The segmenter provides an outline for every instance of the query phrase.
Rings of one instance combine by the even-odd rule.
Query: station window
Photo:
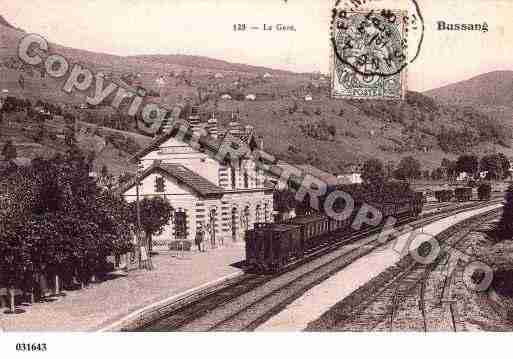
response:
[[[165,192],[165,181],[164,177],[156,177],[155,182],[155,192],[159,193],[164,192]]]
[[[244,188],[249,188],[249,177],[247,172],[245,171],[243,176],[244,184]]]
[[[235,167],[231,166],[230,170],[231,176],[231,183],[232,189],[235,189],[236,187],[236,178]]]
[[[175,234],[176,238],[186,238],[187,236],[187,225],[186,220],[187,220],[185,211],[179,211],[175,212]]]
[[[255,175],[255,185],[257,188],[261,186],[261,177],[260,179],[261,172],[259,168],[256,168]]]
[[[261,223],[262,222],[261,213],[261,206],[259,205],[257,205],[255,211],[256,221],[257,223]],[[264,221],[265,223],[265,220]]]

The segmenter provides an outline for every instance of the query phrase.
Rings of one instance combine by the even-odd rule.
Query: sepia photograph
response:
[[[484,355],[506,343],[513,328],[513,6],[512,0],[36,0],[27,2],[0,0],[0,353],[19,355],[30,352],[59,357],[100,354],[134,357],[157,354],[237,357],[339,355],[338,344],[347,347],[346,355],[429,355],[410,351],[434,345],[453,346],[452,355]]]

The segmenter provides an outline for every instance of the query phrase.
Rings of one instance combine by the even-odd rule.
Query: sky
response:
[[[236,62],[301,72],[330,72],[329,25],[333,0],[96,0],[0,0],[0,13],[13,25],[43,36],[52,42],[71,47],[119,55],[162,54],[185,54],[205,56]],[[497,70],[513,70],[513,0],[417,0],[425,22],[424,41],[418,59],[408,67],[408,86],[410,90],[423,91],[470,78],[479,74]],[[437,20],[449,23],[488,23],[489,32],[437,31]],[[251,31],[239,32],[233,31],[233,24],[262,25],[291,24],[297,31]],[[382,7],[411,5],[411,0],[371,0],[372,6]]]

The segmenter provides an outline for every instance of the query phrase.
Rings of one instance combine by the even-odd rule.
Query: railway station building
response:
[[[148,146],[137,153],[130,161],[139,165],[139,174],[120,189],[121,193],[129,203],[137,199],[137,181],[139,181],[139,198],[159,196],[167,198],[174,210],[170,223],[165,228],[162,234],[154,237],[154,247],[167,247],[172,241],[185,240],[193,243],[197,230],[201,227],[205,233],[205,242],[214,239],[217,244],[244,240],[245,230],[253,228],[254,223],[273,222],[273,189],[266,180],[265,175],[256,168],[254,160],[250,157],[243,158],[237,165],[224,164],[213,158],[210,151],[198,150],[177,138],[168,130],[161,135],[155,138]],[[220,137],[233,135],[229,129],[223,134],[219,136],[216,119],[212,118],[205,124],[199,123],[199,119],[191,126],[194,130],[208,128],[209,139],[220,143]],[[245,133],[244,141],[251,141],[252,134]]]

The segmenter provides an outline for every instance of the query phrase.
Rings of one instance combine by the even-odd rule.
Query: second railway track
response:
[[[416,262],[409,256],[402,259],[395,267],[390,269],[379,278],[361,288],[336,306],[330,313],[309,326],[308,330],[363,331],[458,331],[464,327],[459,317],[455,300],[449,293],[454,280],[455,272],[462,272],[458,270],[452,271],[440,270],[450,254],[444,253],[432,263],[425,265]],[[470,218],[440,233],[437,237],[444,248],[448,247],[464,251],[461,247],[464,238],[477,226],[497,216],[500,210],[496,209],[475,217]]]
[[[376,240],[370,241],[362,245],[357,242],[375,233],[378,230],[367,230],[350,236],[335,244],[327,246],[309,254],[306,258],[291,265],[279,273],[271,275],[257,275],[247,274],[240,278],[185,299],[181,302],[174,303],[155,311],[122,330],[151,331],[208,331],[212,330],[229,331],[253,330],[306,291],[329,277],[357,259],[387,243],[380,243]],[[455,214],[469,210],[492,205],[493,201],[485,204],[465,206],[424,217],[408,224],[413,228],[418,228]]]

